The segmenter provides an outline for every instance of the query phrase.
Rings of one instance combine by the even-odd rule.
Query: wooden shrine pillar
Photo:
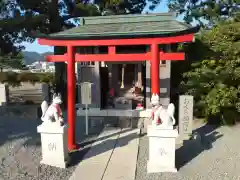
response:
[[[68,148],[70,151],[76,149],[77,149],[75,138],[76,120],[75,102],[76,98],[76,94],[75,89],[76,89],[75,85],[76,85],[75,66],[75,48],[71,46],[68,46],[67,49],[68,60],[67,61],[67,91],[68,95],[67,100],[67,108],[68,128]]]
[[[153,97],[158,98],[158,102],[159,100],[160,91],[159,80],[159,66],[160,62],[159,53],[159,47],[157,43],[153,43],[151,46],[151,58],[152,56],[151,63],[151,95],[152,93],[151,102]]]

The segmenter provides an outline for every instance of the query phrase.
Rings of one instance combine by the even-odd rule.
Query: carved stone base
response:
[[[52,162],[52,159],[43,159],[45,160],[41,160],[40,163],[41,164],[43,164],[56,167],[64,169],[67,168],[68,164],[68,160],[66,161],[64,161],[56,159]]]
[[[66,125],[62,126],[59,126],[53,123],[53,125],[43,123],[43,124],[37,127],[38,134],[39,133],[41,133],[42,156],[42,161],[39,163],[62,168],[66,168],[68,161],[68,152],[67,133],[67,127]]]
[[[162,129],[158,127],[154,126],[148,126],[149,147],[149,158],[148,165],[147,169],[148,173],[165,172],[177,172],[177,170],[175,166],[175,140],[178,135],[178,133],[176,129],[170,129],[172,128],[166,129]]]
[[[170,167],[162,166],[162,163],[156,162],[148,161],[147,167],[147,171],[148,173],[152,173],[167,172],[171,172],[175,173],[177,172],[177,168],[173,167]]]

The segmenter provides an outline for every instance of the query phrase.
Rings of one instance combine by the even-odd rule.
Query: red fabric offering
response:
[[[57,110],[58,115],[61,116],[62,116],[62,111],[59,105],[57,103],[55,106]]]
[[[162,122],[160,118],[158,118],[156,123],[159,124],[163,123]],[[153,111],[151,115],[152,120],[154,120],[154,116],[155,116]]]
[[[110,96],[114,97],[114,89],[112,87],[109,92]]]
[[[152,112],[151,115],[152,120],[154,120],[154,112]]]
[[[161,119],[159,117],[157,120],[157,124],[161,124]]]

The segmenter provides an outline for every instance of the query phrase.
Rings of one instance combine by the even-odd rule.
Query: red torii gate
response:
[[[159,76],[159,70],[160,60],[184,60],[186,54],[182,53],[166,53],[159,49],[159,44],[167,44],[188,42],[192,42],[194,39],[194,35],[199,29],[199,27],[195,27],[193,28],[187,28],[189,29],[171,33],[158,35],[149,33],[144,35],[138,34],[129,34],[110,36],[106,39],[107,38],[101,38],[94,36],[90,38],[82,37],[73,37],[65,36],[67,37],[53,36],[43,36],[41,35],[37,36],[39,45],[59,46],[63,46],[67,47],[67,53],[60,55],[50,55],[46,57],[46,60],[50,62],[67,62],[67,83],[68,101],[67,99],[68,123],[69,127],[68,132],[68,147],[70,151],[77,148],[75,140],[75,118],[76,114],[75,109],[75,86],[76,82],[75,69],[75,62],[87,62],[92,61],[99,62],[103,61],[108,62],[126,61],[124,62],[151,61],[151,90],[152,95],[158,95],[158,97],[160,93]],[[119,54],[115,51],[117,46],[123,46],[126,45],[150,45],[150,51],[145,53]],[[75,52],[75,47],[82,47],[91,46],[97,47],[102,46],[108,46],[108,54],[80,54]],[[130,20],[131,16],[115,16],[113,17],[119,18],[126,23],[133,22],[139,22],[139,19],[135,20]],[[161,20],[155,19],[165,15],[164,14],[160,16],[156,15],[145,15],[144,18],[156,18],[151,22],[155,22],[159,23]],[[108,19],[106,17],[102,17],[104,22],[112,21],[113,16]],[[143,20],[142,24],[150,22],[149,20]],[[124,18],[127,17],[127,21],[120,18]]]

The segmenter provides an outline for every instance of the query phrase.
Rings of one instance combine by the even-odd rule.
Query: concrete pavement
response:
[[[109,128],[109,127],[104,129],[103,133],[100,134],[97,141],[94,143],[89,151],[84,157],[82,161],[81,161],[72,175],[69,180],[113,180],[117,179],[126,180],[134,180],[135,178],[136,165],[137,161],[138,149],[139,142],[138,133],[139,129],[129,129]]]

